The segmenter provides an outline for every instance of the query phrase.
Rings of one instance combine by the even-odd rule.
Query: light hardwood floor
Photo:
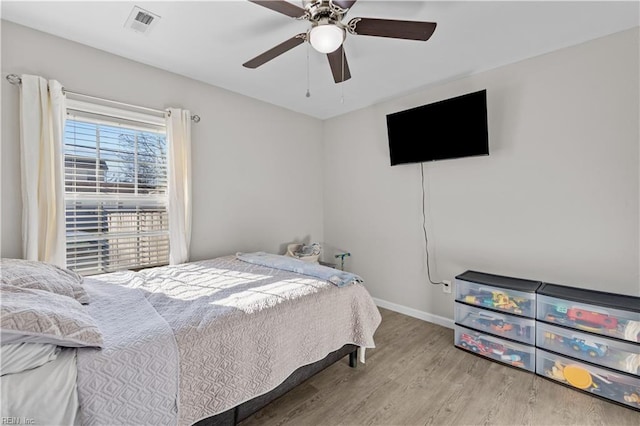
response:
[[[565,387],[529,373],[505,366],[462,351],[453,346],[453,330],[380,308],[383,320],[375,336],[377,349],[367,350],[367,363],[352,370],[344,359],[316,375],[243,422],[241,426],[262,425],[538,425],[640,425],[640,413]]]

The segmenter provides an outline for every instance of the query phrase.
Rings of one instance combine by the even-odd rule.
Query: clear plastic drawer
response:
[[[557,324],[581,330],[635,342],[640,342],[640,312],[627,311],[606,307],[576,302],[567,299],[563,299],[537,294],[537,316],[539,320]]]
[[[639,377],[611,371],[603,368],[599,368],[586,363],[536,349],[536,373],[540,375],[568,385],[580,390],[627,405],[636,409],[640,409],[640,381]]]
[[[549,350],[618,370],[640,376],[640,345],[610,339],[555,326],[549,325],[539,322],[537,326],[537,346]]]
[[[455,302],[455,322],[459,324],[502,337],[533,345],[535,344],[535,320],[495,312],[469,306]]]
[[[455,280],[456,294],[456,300],[472,305],[493,309],[509,313],[535,318],[535,293],[525,292],[483,284],[457,279]]]
[[[483,356],[495,361],[527,370],[533,372],[535,368],[535,348],[533,347],[505,340],[497,337],[471,330],[461,326],[455,325],[455,345],[466,350]]]

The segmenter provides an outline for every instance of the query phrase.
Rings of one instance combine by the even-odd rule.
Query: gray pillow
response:
[[[19,259],[12,259],[4,258],[0,260],[0,272],[2,285],[11,285],[17,287],[39,289],[74,298],[83,304],[89,304],[89,297],[86,291],[82,285],[83,277],[72,271],[50,264],[42,262]]]
[[[58,354],[62,348],[52,344],[30,343],[18,343],[16,344],[10,344],[0,345],[0,375],[20,373],[20,372],[38,367],[57,358]]]
[[[22,288],[3,284],[0,288],[0,295],[2,302],[0,306],[0,342],[3,344],[29,342],[34,343],[52,343],[60,346],[77,347],[89,346],[94,347],[102,347],[103,343],[102,334],[85,307],[73,298],[42,290],[30,288]]]

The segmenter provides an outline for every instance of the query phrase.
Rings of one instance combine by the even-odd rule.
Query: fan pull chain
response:
[[[341,88],[341,98],[340,100],[341,104],[344,104],[344,66],[345,54],[343,46],[340,47],[341,53],[341,66],[342,70],[341,71],[342,75]]]
[[[305,95],[308,99],[311,96],[310,91],[310,73],[309,68],[310,70],[309,60],[309,56],[310,44],[308,44],[307,47],[306,57],[307,61],[306,60],[307,74],[307,90]]]

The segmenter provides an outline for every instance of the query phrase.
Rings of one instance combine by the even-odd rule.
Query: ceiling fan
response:
[[[308,20],[311,24],[311,28],[305,33],[298,34],[243,64],[244,67],[255,69],[306,41],[316,50],[327,55],[335,83],[340,83],[351,78],[346,56],[343,45],[347,32],[354,35],[364,35],[412,40],[427,41],[435,30],[437,24],[432,22],[411,21],[355,17],[345,24],[341,21],[357,0],[302,0],[303,8],[283,0],[269,0],[265,1],[249,0],[251,2],[269,9],[300,20]]]

